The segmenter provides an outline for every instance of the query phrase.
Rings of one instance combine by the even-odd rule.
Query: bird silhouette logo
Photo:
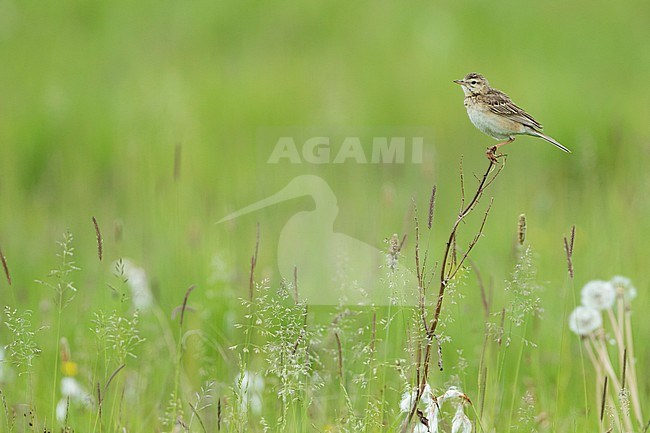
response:
[[[281,277],[287,281],[293,281],[294,270],[297,270],[301,299],[312,305],[387,305],[394,304],[415,305],[417,286],[413,274],[403,265],[394,266],[395,255],[346,234],[334,231],[334,227],[339,211],[336,195],[324,178],[313,175],[302,175],[294,178],[279,192],[230,214],[217,222],[221,223],[299,197],[311,197],[315,205],[312,210],[296,212],[284,225],[279,236],[277,253],[278,267]]]

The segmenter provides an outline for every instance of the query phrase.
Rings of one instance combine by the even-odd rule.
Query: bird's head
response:
[[[489,84],[487,80],[481,75],[477,73],[468,73],[463,79],[459,80],[454,80],[454,83],[460,84],[466,96],[481,94],[486,92],[489,88]]]

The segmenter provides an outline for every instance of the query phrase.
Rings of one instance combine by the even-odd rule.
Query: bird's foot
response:
[[[496,163],[498,162],[498,158],[504,157],[506,155],[504,154],[497,154],[498,147],[499,146],[495,145],[494,146],[488,147],[486,152],[486,156],[492,163]]]

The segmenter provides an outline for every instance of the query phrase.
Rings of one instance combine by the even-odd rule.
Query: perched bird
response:
[[[481,75],[477,73],[470,73],[460,80],[453,81],[461,86],[465,95],[464,103],[469,117],[474,126],[484,133],[498,140],[504,140],[489,148],[487,152],[488,158],[495,161],[498,148],[515,140],[515,135],[527,135],[539,137],[551,143],[569,154],[570,150],[551,137],[541,133],[543,126],[529,114],[514,103],[505,93],[490,87],[488,81]]]

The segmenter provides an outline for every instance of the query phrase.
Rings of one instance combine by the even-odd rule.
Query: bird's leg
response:
[[[514,141],[515,139],[514,137],[510,137],[508,140],[504,141],[498,143],[493,146],[489,147],[486,153],[487,158],[491,161],[496,162],[498,158],[504,156],[504,154],[498,154],[496,153],[499,148]]]
[[[499,148],[507,144],[512,143],[515,139],[515,137],[509,137],[509,139],[505,141],[500,142],[493,146],[492,146],[491,150],[492,149],[496,152]]]

